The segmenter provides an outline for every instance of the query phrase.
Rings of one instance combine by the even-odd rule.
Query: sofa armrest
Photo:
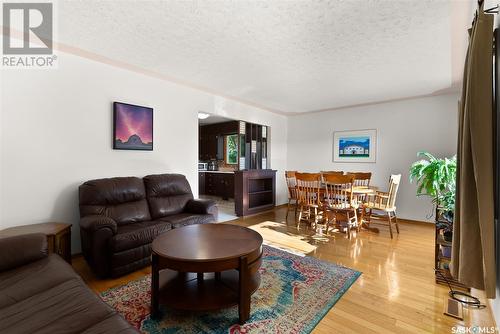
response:
[[[105,216],[99,215],[92,215],[81,218],[80,223],[80,227],[88,232],[94,232],[100,229],[107,228],[111,229],[113,235],[115,235],[117,231],[117,225],[115,221],[111,218]]]
[[[217,218],[218,212],[217,206],[215,201],[207,199],[192,199],[187,202],[185,209],[186,212],[197,214],[211,214],[216,218]]]
[[[48,253],[47,239],[46,235],[39,233],[29,234],[0,238],[0,271],[3,271],[15,268],[46,257]]]

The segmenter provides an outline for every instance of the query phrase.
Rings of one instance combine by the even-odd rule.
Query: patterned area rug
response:
[[[252,297],[250,318],[245,325],[238,325],[238,313],[237,306],[219,311],[198,313],[178,312],[163,308],[161,320],[150,320],[150,275],[122,286],[114,288],[102,293],[102,298],[119,312],[132,324],[145,333],[309,333],[343,295],[362,273],[354,270],[310,257],[302,257],[268,246],[264,246],[264,251],[261,272],[261,285]]]

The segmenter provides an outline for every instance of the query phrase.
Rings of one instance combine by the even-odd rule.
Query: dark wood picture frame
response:
[[[115,150],[130,150],[149,151],[153,151],[154,147],[154,115],[153,108],[144,106],[136,105],[122,102],[115,101],[113,104],[113,132],[112,136],[113,148]],[[120,105],[131,108],[137,108],[144,109],[148,110],[151,114],[150,118],[151,120],[150,130],[151,132],[151,144],[146,143],[128,146],[125,146],[125,144],[120,145],[117,141],[116,134],[117,136],[117,109]]]

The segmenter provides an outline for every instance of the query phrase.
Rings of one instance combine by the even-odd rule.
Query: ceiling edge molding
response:
[[[368,102],[364,103],[349,105],[342,106],[324,109],[293,113],[287,113],[286,116],[296,116],[334,111],[353,108],[374,105],[390,103],[423,98],[432,97],[451,94],[455,94],[460,92],[460,89],[454,86],[447,89],[440,90],[429,94],[424,94],[418,95],[399,98]]]
[[[342,106],[309,111],[295,112],[287,112],[280,110],[269,108],[265,106],[216,91],[212,89],[183,80],[153,71],[121,61],[115,60],[111,58],[76,47],[71,46],[63,43],[58,43],[54,42],[54,48],[60,51],[118,68],[130,71],[150,77],[165,81],[213,95],[221,97],[282,116],[297,116],[307,114],[325,112],[351,108],[395,102],[449,94],[455,93],[460,91],[459,85],[454,85],[448,88],[427,94],[417,95],[399,98],[376,101],[372,101],[364,103],[347,105]]]
[[[117,60],[92,52],[60,42],[53,41],[53,48],[59,51],[104,64],[153,78],[165,81],[209,94],[221,97],[282,116],[298,116],[307,114],[334,111],[344,109],[402,101],[449,94],[460,92],[459,83],[453,83],[451,87],[428,94],[417,95],[399,98],[368,102],[314,110],[298,112],[287,112],[271,108],[217,91],[212,89],[170,76],[153,71],[125,62]],[[23,39],[23,35],[19,30],[10,29],[11,37]],[[1,25],[2,29],[2,36],[4,30],[5,26]]]
[[[92,52],[76,47],[71,46],[63,43],[54,42],[54,49],[62,52],[108,65],[157,79],[165,81],[209,94],[221,97],[269,112],[282,116],[286,116],[290,113],[279,110],[269,108],[259,104],[219,92],[215,90],[180,79],[153,71],[121,61],[117,60]]]

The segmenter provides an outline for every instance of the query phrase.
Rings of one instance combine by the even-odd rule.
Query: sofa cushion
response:
[[[152,242],[156,236],[171,229],[172,225],[169,221],[146,221],[143,222],[119,226],[116,235],[112,237],[111,246],[113,251],[118,252],[138,247]]]
[[[204,224],[216,222],[214,216],[210,214],[203,214],[201,215],[197,214],[183,213],[179,213],[181,214],[176,214],[164,217],[159,220],[163,221],[168,222],[172,224],[172,228],[178,228],[184,226],[196,224]]]
[[[47,239],[46,235],[38,233],[9,237],[3,237],[0,246],[0,271],[3,271],[27,264],[34,261],[39,260],[47,256],[48,252]]]
[[[132,177],[117,177],[113,178],[91,180],[86,182],[79,187],[80,216],[83,217],[90,215],[103,215],[111,218],[119,225],[150,220],[149,208],[146,199],[146,194],[143,182],[140,178]]]
[[[5,271],[0,273],[0,309],[10,305],[14,304],[31,296],[58,285],[68,280],[75,279],[79,277],[71,268],[68,264],[59,257],[55,255],[51,255],[38,261],[32,262],[26,265],[18,267],[13,270]]]
[[[117,225],[121,225],[139,222],[149,220],[151,219],[149,212],[147,201],[144,199],[138,201],[119,204],[118,205],[110,206],[105,209],[104,215],[113,219],[117,224]]]
[[[192,192],[189,183],[184,175],[176,174],[162,174],[158,175],[149,175],[144,178],[144,182],[151,215],[153,220],[170,215],[179,213],[183,211],[188,201],[193,198]]]
[[[109,329],[106,333],[137,333],[137,331],[95,294],[89,290],[81,279],[66,262],[56,255],[51,255],[46,258],[12,270],[0,273],[0,333],[81,333],[93,328],[89,333],[97,333],[103,328]],[[112,326],[109,322],[115,322]]]

